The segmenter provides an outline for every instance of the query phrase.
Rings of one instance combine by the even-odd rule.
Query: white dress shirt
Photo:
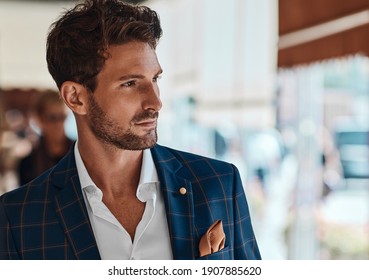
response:
[[[146,202],[146,206],[141,220],[137,226],[133,242],[128,233],[102,201],[103,193],[95,184],[89,175],[83,162],[76,143],[74,150],[77,169],[86,206],[101,258],[106,260],[123,259],[147,260],[158,259],[173,259],[164,203],[159,186],[159,182],[156,170],[150,150],[144,150],[139,184],[137,188],[136,196],[142,202]]]

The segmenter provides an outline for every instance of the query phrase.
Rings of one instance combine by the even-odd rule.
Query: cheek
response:
[[[142,106],[144,95],[145,86],[144,85],[135,91],[125,92],[126,93],[118,92],[114,92],[114,94],[110,94],[108,98],[96,98],[95,102],[97,103],[100,108],[101,112],[110,120],[121,124],[131,121],[133,117],[143,111]]]
[[[137,105],[133,105],[135,104],[130,102],[124,101],[120,101],[110,106],[106,112],[108,117],[113,120],[120,123],[124,122],[128,122],[132,120],[132,118],[140,111],[138,110],[137,109]]]

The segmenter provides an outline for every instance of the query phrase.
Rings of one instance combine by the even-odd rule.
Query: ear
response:
[[[85,115],[87,112],[88,100],[87,95],[88,93],[86,88],[80,84],[75,82],[69,81],[65,81],[62,85],[60,89],[61,96],[63,99],[66,105],[76,114],[81,115]]]

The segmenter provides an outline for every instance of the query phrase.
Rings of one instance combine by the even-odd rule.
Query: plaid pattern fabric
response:
[[[169,228],[172,244],[173,255],[175,259],[261,259],[260,254],[253,231],[247,203],[239,174],[235,166],[224,162],[178,151],[157,145],[152,151],[165,201]],[[226,237],[225,248],[219,252],[200,258],[198,247],[201,237],[216,219],[221,219]],[[186,189],[184,196],[180,191],[182,187]]]
[[[100,257],[90,224],[84,202],[78,177],[73,152],[70,152],[60,163],[37,178],[24,186],[3,195],[0,201],[0,259],[99,259]]]
[[[233,165],[156,145],[152,150],[152,154],[158,173],[165,203],[174,259],[260,259],[260,255],[251,225],[248,208],[243,189],[237,169]],[[101,259],[98,250],[85,206],[75,163],[73,148],[57,165],[26,185],[5,194],[0,199],[0,259]],[[198,242],[209,226],[217,219],[222,219],[226,238],[226,247],[220,252],[199,258]],[[179,191],[182,187],[186,189],[185,195]]]

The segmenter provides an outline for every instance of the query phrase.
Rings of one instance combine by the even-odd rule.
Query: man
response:
[[[260,255],[252,228],[246,199],[237,169],[233,165],[157,145],[157,135],[156,130],[158,113],[162,106],[157,83],[162,71],[155,52],[156,46],[162,32],[157,14],[148,8],[128,5],[118,0],[89,0],[65,13],[52,27],[47,40],[47,58],[49,70],[59,88],[63,100],[74,113],[77,125],[78,139],[72,151],[68,154],[54,167],[26,185],[1,197],[0,212],[0,257],[6,259],[259,259]]]
[[[21,159],[18,166],[19,181],[22,186],[35,178],[43,172],[56,164],[68,151],[74,142],[66,136],[64,126],[67,115],[66,107],[63,101],[57,93],[53,91],[45,91],[38,96],[35,102],[33,110],[35,121],[40,130],[41,136],[29,155]]]

